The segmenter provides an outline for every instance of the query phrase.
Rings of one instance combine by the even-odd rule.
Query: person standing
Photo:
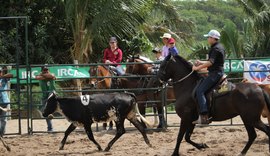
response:
[[[164,33],[163,36],[159,37],[162,38],[162,41],[164,45],[162,48],[162,56],[165,58],[169,53],[169,48],[168,41],[171,37],[171,34],[167,33]]]
[[[155,82],[157,82],[157,76],[156,76],[158,72],[160,67],[160,63],[164,60],[164,57],[162,55],[162,51],[157,47],[152,50],[152,51],[155,55],[156,58],[155,63],[152,67],[148,67],[147,72],[148,70],[148,73],[153,75],[149,81],[146,87],[146,88],[150,88],[155,87]],[[153,90],[149,91],[147,91],[147,95],[148,99],[153,100]]]
[[[42,112],[44,108],[48,97],[50,93],[51,92],[55,90],[55,83],[56,77],[52,74],[50,72],[47,66],[43,66],[41,69],[41,70],[40,74],[36,76],[36,79],[39,80],[39,84],[41,88],[42,94]],[[46,118],[47,126],[47,131],[53,131],[53,128],[51,119]]]
[[[110,47],[105,49],[104,52],[103,62],[112,66],[113,66],[112,70],[113,70],[119,75],[124,75],[125,73],[124,69],[122,67],[119,63],[121,63],[122,59],[122,54],[123,56],[122,50],[118,47],[117,42],[117,41],[116,37],[111,37],[109,41],[109,45]]]
[[[10,108],[10,98],[9,100],[7,89],[8,91],[8,83],[11,77],[12,79],[13,75],[13,74],[6,72],[8,71],[6,66],[3,66],[1,70],[0,68],[0,106],[3,108]],[[1,109],[0,114],[0,136],[3,136],[5,133],[5,129],[7,121],[7,118],[8,112]]]
[[[207,34],[203,36],[208,38],[208,43],[209,43],[211,47],[208,54],[208,59],[207,61],[203,61],[197,60],[193,66],[192,70],[197,71],[204,68],[208,68],[209,74],[208,72],[208,76],[204,78],[204,79],[197,88],[196,91],[196,97],[199,104],[199,118],[195,121],[193,121],[193,124],[209,124],[208,113],[208,106],[207,102],[206,95],[218,82],[220,80],[224,73],[224,68],[223,68],[225,60],[225,50],[223,46],[219,43],[220,35],[220,33],[216,30],[212,30]]]

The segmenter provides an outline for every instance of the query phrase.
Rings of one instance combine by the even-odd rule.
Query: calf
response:
[[[86,132],[88,137],[97,147],[100,152],[102,150],[101,146],[95,140],[91,129],[91,125],[95,122],[106,122],[114,120],[116,124],[116,135],[108,144],[105,151],[109,151],[112,146],[125,132],[124,124],[124,120],[127,119],[141,132],[146,143],[151,147],[151,145],[147,137],[144,129],[140,121],[137,119],[135,110],[137,107],[136,100],[134,94],[128,93],[118,93],[100,94],[86,95],[79,97],[68,97],[70,98],[57,97],[55,93],[51,93],[47,101],[43,114],[44,117],[48,117],[48,116],[56,111],[58,111],[64,115],[71,123],[65,132],[65,135],[61,142],[59,151],[63,149],[67,138],[70,133],[75,130],[77,126],[83,126]],[[146,119],[141,116],[138,111],[137,111],[140,116],[144,122],[147,122]]]

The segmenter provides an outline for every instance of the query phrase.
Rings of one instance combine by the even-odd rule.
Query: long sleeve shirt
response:
[[[107,48],[104,50],[104,54],[103,61],[105,64],[106,60],[107,60],[111,61],[114,65],[115,63],[115,66],[119,65],[118,62],[119,64],[122,60],[122,50],[118,48],[113,51],[112,52],[111,48]]]

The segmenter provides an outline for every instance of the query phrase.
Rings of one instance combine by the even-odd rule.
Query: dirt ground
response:
[[[175,115],[170,115],[168,118],[168,123],[178,127],[169,127],[166,131],[160,132],[148,132],[148,137],[153,147],[148,147],[145,143],[141,134],[128,122],[125,123],[128,132],[122,136],[113,146],[109,152],[99,152],[93,143],[89,141],[85,133],[80,129],[75,132],[71,133],[63,150],[58,150],[60,142],[65,134],[61,133],[35,133],[32,135],[27,135],[27,120],[22,120],[22,135],[5,135],[4,138],[11,148],[11,152],[6,151],[2,144],[0,144],[0,155],[15,156],[45,156],[49,155],[60,156],[72,156],[85,155],[104,156],[108,155],[117,156],[143,156],[147,155],[154,156],[167,156],[171,155],[174,149],[179,128],[178,128],[180,119]],[[232,126],[228,126],[231,121],[226,121],[221,123],[212,123],[211,125],[223,124],[223,126],[196,127],[192,136],[192,140],[199,143],[205,143],[210,147],[203,150],[198,150],[191,145],[184,141],[183,140],[179,151],[182,156],[234,156],[239,154],[245,145],[248,139],[246,131],[242,125]],[[269,155],[268,139],[265,134],[257,130],[256,131],[258,136],[248,152],[246,156],[262,156]],[[93,125],[94,136],[104,150],[109,141],[114,137],[115,131],[101,131],[96,132],[95,125]],[[53,123],[55,131],[63,131],[68,127],[69,123],[63,119],[54,119]],[[34,132],[42,131],[46,131],[46,123],[44,119],[42,120],[33,120],[33,128]],[[7,134],[18,133],[18,120],[9,120],[7,126]],[[239,124],[240,122],[239,118],[237,118],[232,122]]]

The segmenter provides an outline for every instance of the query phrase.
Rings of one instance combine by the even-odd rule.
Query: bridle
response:
[[[172,82],[172,84],[180,83],[181,82],[188,78],[191,74],[192,76],[192,74],[194,71],[193,69],[191,72],[182,78],[176,81]],[[167,67],[168,63],[168,62],[170,60],[166,61],[166,65],[163,71],[165,71]],[[172,55],[170,59],[171,60],[175,61],[175,60]],[[161,83],[165,84],[164,83],[161,79],[159,79]]]
[[[97,87],[99,83],[101,83],[105,81],[105,78],[103,78],[100,80],[99,81],[97,77],[94,82],[94,87],[96,90],[96,86]],[[96,74],[94,75],[98,76],[99,72],[98,66],[96,69]],[[103,77],[108,77],[110,73],[110,71],[108,71],[106,75]],[[111,81],[111,79],[109,80]],[[111,82],[109,83],[111,84]]]

